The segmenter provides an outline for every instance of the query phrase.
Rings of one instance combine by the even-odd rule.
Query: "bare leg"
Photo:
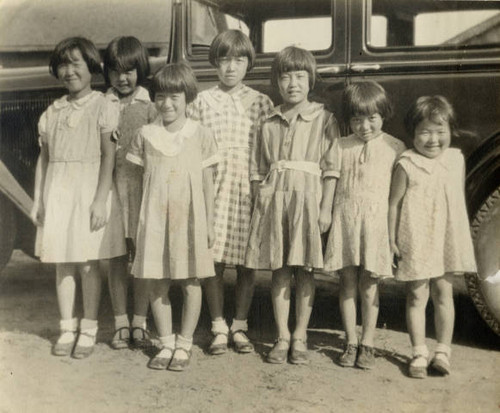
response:
[[[292,337],[295,339],[302,339],[305,347],[305,344],[307,336],[307,330],[313,306],[315,293],[315,285],[313,272],[304,271],[302,268],[297,270],[296,281],[296,327]]]
[[[59,309],[62,320],[68,320],[73,318],[74,310],[76,288],[75,275],[78,267],[74,264],[56,264],[56,290]]]
[[[166,279],[159,280],[152,280],[148,283],[149,287],[149,295],[151,299],[151,307],[159,337],[165,337],[172,334],[172,320],[171,303],[169,297],[170,280]]]
[[[358,344],[358,340],[356,330],[356,314],[357,296],[358,274],[358,267],[350,266],[351,267],[346,267],[339,271],[340,277],[340,282],[339,301],[343,324],[346,335],[346,343],[356,345]]]
[[[406,307],[406,311],[407,325],[410,337],[411,343],[413,347],[420,346],[425,346],[425,311],[429,297],[429,280],[410,281],[408,284]]]
[[[291,279],[292,275],[292,269],[286,266],[272,272],[272,299],[274,315],[277,329],[278,337],[290,341],[290,332],[288,327],[288,323],[290,307]]]
[[[378,279],[371,277],[371,273],[365,270],[359,270],[361,271],[359,283],[359,290],[361,299],[362,311],[362,327],[363,325],[361,343],[366,346],[373,347],[374,343],[374,337],[379,310],[379,296]]]
[[[148,293],[149,289],[149,284],[152,280],[138,278],[134,278],[134,315],[146,317],[149,305],[149,297]]]
[[[115,316],[125,315],[127,311],[127,300],[128,278],[128,273],[127,269],[128,263],[128,258],[126,255],[119,257],[113,258],[109,260],[109,267],[108,282],[113,311]]]
[[[202,298],[201,286],[198,279],[193,278],[182,281],[182,289],[184,302],[183,303],[181,335],[185,338],[192,339],[195,330],[198,323],[201,308]]]
[[[224,293],[223,276],[225,265],[221,263],[216,263],[215,268],[216,276],[208,278],[204,281],[204,285],[206,297],[212,321],[223,321]]]
[[[453,289],[450,275],[446,275],[431,281],[431,292],[434,309],[434,314],[436,334],[437,342],[450,347],[454,328],[455,312],[453,298]]]
[[[84,318],[90,320],[97,320],[102,288],[102,281],[97,260],[79,265],[79,268],[82,280],[83,307],[84,313]]]
[[[241,266],[237,266],[237,278],[235,296],[236,301],[235,318],[237,320],[247,320],[249,311],[254,294],[255,284],[255,271]]]

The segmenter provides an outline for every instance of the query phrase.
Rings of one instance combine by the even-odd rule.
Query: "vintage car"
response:
[[[0,5],[3,22],[0,26],[0,137],[0,158],[8,170],[0,169],[2,196],[0,194],[0,269],[7,262],[14,247],[32,254],[34,228],[22,211],[28,209],[33,189],[34,166],[38,152],[36,127],[38,117],[53,99],[64,93],[57,81],[49,76],[47,65],[49,52],[56,42],[64,37],[79,34],[91,38],[101,50],[116,35],[135,35],[149,47],[154,69],[167,62],[185,60],[193,67],[203,89],[217,83],[216,71],[208,63],[208,47],[216,34],[228,28],[240,29],[249,35],[257,52],[257,63],[246,78],[249,85],[270,95],[276,103],[280,98],[270,85],[270,65],[276,51],[292,43],[311,50],[317,59],[320,78],[312,94],[313,99],[323,102],[336,114],[340,114],[340,95],[346,84],[362,79],[375,79],[391,94],[396,115],[383,126],[387,131],[412,145],[403,128],[403,117],[410,103],[420,95],[442,94],[454,104],[462,132],[451,144],[460,147],[467,158],[466,192],[479,269],[478,274],[467,275],[466,279],[470,294],[483,318],[496,333],[500,335],[500,286],[499,278],[500,212],[500,1],[436,0],[154,0],[146,2],[127,0],[119,3],[99,0],[66,3],[54,0],[23,2],[21,11],[14,0],[8,0]],[[96,79],[96,87],[104,88],[103,79]]]

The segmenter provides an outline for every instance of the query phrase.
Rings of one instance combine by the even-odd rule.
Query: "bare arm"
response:
[[[31,218],[34,224],[41,227],[44,223],[45,208],[44,205],[43,197],[46,175],[48,164],[49,157],[48,150],[46,145],[42,144],[41,149],[37,163],[36,167],[35,182],[34,202],[33,207],[31,213]]]
[[[331,225],[332,217],[332,212],[333,202],[337,181],[337,177],[324,177],[322,185],[322,197],[320,207],[319,225],[321,233],[327,232]]]
[[[214,194],[213,171],[213,167],[211,166],[203,169],[203,189],[205,202],[207,226],[208,246],[210,248],[214,245],[215,238],[213,221],[214,203]]]
[[[111,132],[107,133],[101,133],[101,159],[99,173],[98,183],[94,199],[90,208],[90,225],[91,231],[96,231],[105,226],[107,220],[106,203],[112,184],[112,175],[114,167],[115,157],[115,145],[111,139]]]
[[[389,235],[391,253],[400,259],[401,255],[397,243],[396,235],[399,221],[402,201],[407,189],[407,177],[406,173],[402,167],[398,165],[393,174],[389,202],[389,213],[388,217]]]

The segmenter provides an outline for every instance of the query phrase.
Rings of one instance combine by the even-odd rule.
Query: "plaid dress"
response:
[[[249,169],[251,148],[263,121],[273,108],[273,104],[269,97],[245,86],[231,94],[222,91],[218,85],[200,93],[191,106],[190,116],[198,120],[205,126],[211,129],[214,134],[222,161],[215,165],[214,189],[215,193],[214,223],[215,239],[213,250],[215,261],[234,265],[244,265],[250,225],[251,213],[251,200],[249,174]]]

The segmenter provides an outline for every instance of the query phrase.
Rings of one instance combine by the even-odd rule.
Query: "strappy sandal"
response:
[[[213,333],[213,338],[211,343],[208,349],[208,353],[211,355],[220,355],[226,353],[228,348],[227,342],[228,340],[228,334],[226,333],[218,332],[214,334]],[[215,342],[219,336],[224,336],[225,338],[225,342],[215,344]]]
[[[191,350],[188,350],[181,347],[177,347],[174,352],[171,360],[169,365],[167,369],[171,371],[183,371],[189,366],[192,353]],[[188,356],[187,359],[183,358],[181,359],[176,357],[177,352],[181,352],[182,351]]]
[[[286,362],[288,354],[289,349],[290,341],[289,339],[282,338],[278,338],[270,352],[267,354],[266,361],[273,364],[282,364]],[[280,348],[280,343],[286,343],[288,347],[284,348]]]
[[[79,336],[84,336],[89,338],[93,340],[93,344],[89,346],[83,346],[78,344],[78,340],[72,354],[72,357],[76,359],[83,359],[88,357],[93,353],[95,345],[96,335],[94,334],[88,333],[84,331],[80,331]]]
[[[148,368],[156,370],[166,370],[168,367],[172,359],[174,353],[174,349],[169,347],[163,347],[157,355],[151,359],[150,360],[147,365]],[[164,350],[168,350],[170,353],[170,357],[165,357],[161,355]]]
[[[250,353],[254,351],[254,347],[244,330],[237,330],[233,332],[231,332],[231,338],[236,352],[239,353],[245,354],[246,353]],[[242,336],[243,340],[235,340],[235,335],[239,334],[241,338]]]
[[[133,348],[138,349],[142,349],[147,348],[152,345],[151,344],[151,338],[150,333],[146,330],[140,327],[132,327],[130,331],[130,338]],[[136,331],[140,332],[140,337],[138,338],[134,336],[134,332],[136,332]]]
[[[448,356],[449,355],[444,352],[436,352],[430,364],[431,368],[441,375],[449,375],[451,371],[450,364]]]
[[[416,354],[413,358],[409,363],[408,368],[408,373],[409,377],[413,378],[422,379],[427,377],[427,366],[428,360],[425,356]]]
[[[131,336],[129,327],[122,327],[120,328],[115,330],[111,344],[110,344],[113,349],[118,350],[128,348],[130,343],[130,336]],[[127,332],[126,336],[125,332]]]
[[[55,356],[69,356],[73,351],[76,341],[77,335],[76,331],[66,330],[62,330],[57,342],[53,345],[52,350],[52,354]],[[72,341],[60,343],[59,341],[63,336],[72,333],[73,337]]]
[[[298,365],[302,364],[306,364],[310,361],[309,360],[307,356],[307,341],[300,338],[293,338],[292,341],[290,356],[290,363]],[[295,348],[297,343],[301,343],[305,346],[306,350],[299,350]]]

